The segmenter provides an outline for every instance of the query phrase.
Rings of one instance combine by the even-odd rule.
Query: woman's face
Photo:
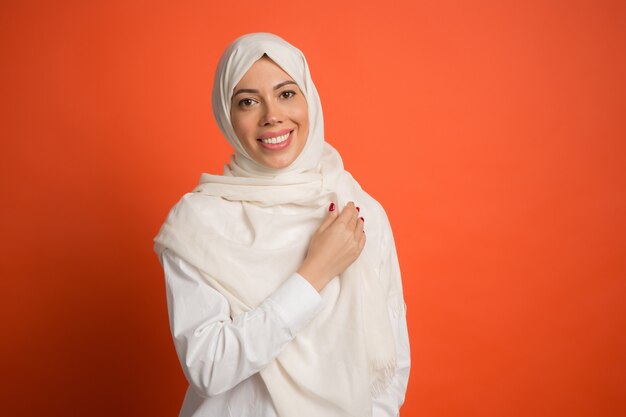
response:
[[[308,109],[304,95],[291,77],[270,59],[264,56],[254,63],[235,87],[231,102],[231,121],[235,132],[248,155],[263,166],[276,169],[287,167],[296,159],[303,149],[307,139],[309,126]]]

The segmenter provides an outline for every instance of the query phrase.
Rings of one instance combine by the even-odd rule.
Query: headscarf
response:
[[[259,305],[298,269],[305,257],[310,239],[328,213],[329,202],[335,202],[340,209],[349,201],[356,201],[367,220],[367,243],[359,258],[339,277],[335,277],[322,291],[324,308],[284,349],[275,359],[260,372],[279,416],[323,417],[371,416],[372,399],[386,388],[396,367],[395,349],[388,311],[399,311],[403,305],[400,281],[382,282],[379,277],[382,233],[389,223],[381,206],[367,194],[344,168],[339,153],[324,140],[323,118],[319,96],[311,78],[307,62],[302,52],[279,37],[268,33],[254,33],[239,37],[226,49],[219,62],[215,77],[212,100],[214,116],[221,130],[236,152],[221,175],[203,174],[197,187],[174,206],[155,240],[155,249],[160,255],[166,248],[196,267],[207,282],[228,300],[232,315],[250,311]],[[293,163],[283,169],[270,169],[259,164],[246,153],[233,129],[230,118],[230,108],[233,89],[252,65],[263,56],[267,56],[293,78],[306,98],[309,117],[309,131],[305,146]]]

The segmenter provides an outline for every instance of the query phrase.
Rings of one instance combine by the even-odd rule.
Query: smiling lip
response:
[[[269,132],[264,133],[257,138],[257,140],[262,139],[272,138],[276,137],[281,136],[290,132],[291,132],[292,129],[284,129],[279,131]]]
[[[281,136],[286,134],[290,134],[287,139],[280,143],[272,144],[268,143],[264,143],[261,139],[257,139],[258,142],[264,149],[272,151],[278,151],[288,147],[292,140],[293,136],[293,130],[286,129],[276,132],[269,132],[263,135],[263,138],[272,138],[277,136]],[[278,133],[278,135],[275,134]]]

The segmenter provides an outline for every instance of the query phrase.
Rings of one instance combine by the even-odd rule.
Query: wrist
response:
[[[309,264],[305,262],[296,272],[304,278],[319,292],[323,289],[326,284],[328,280],[326,279],[324,274],[319,271],[319,269],[313,268]]]

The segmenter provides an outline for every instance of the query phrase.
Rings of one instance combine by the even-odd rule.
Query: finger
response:
[[[356,227],[359,221],[359,210],[356,209],[356,205],[352,202],[351,203],[351,211],[352,215],[349,220],[347,225],[349,228],[349,230],[354,230]]]
[[[356,221],[355,232],[355,236],[357,237],[364,232],[364,221],[362,217],[361,216],[357,222]]]
[[[341,222],[347,225],[351,231],[355,227],[358,213],[355,206],[353,202],[349,202],[344,208],[338,219]]]
[[[361,232],[358,244],[359,251],[362,251],[365,245],[366,241],[366,233],[362,232]]]
[[[338,216],[338,211],[335,204],[331,203],[327,216],[322,223],[318,229],[319,232],[321,232],[328,228],[337,218]],[[334,210],[330,210],[331,206]]]

